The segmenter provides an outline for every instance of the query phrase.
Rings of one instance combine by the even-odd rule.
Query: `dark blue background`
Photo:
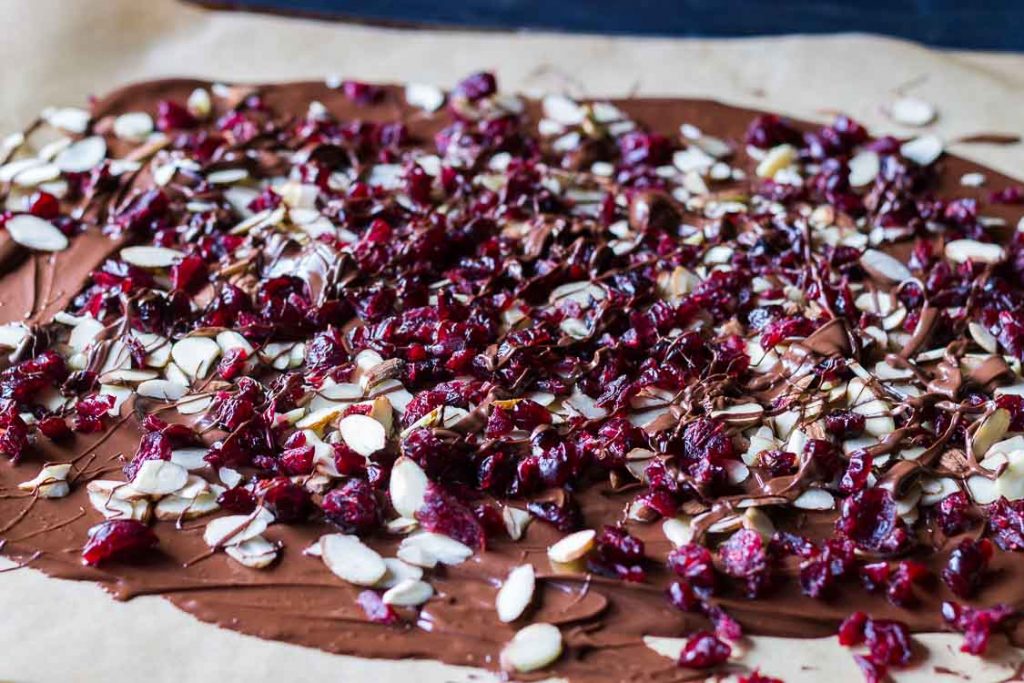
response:
[[[1024,0],[828,0],[387,0],[207,0],[211,5],[283,12],[297,12],[359,21],[472,28],[513,29],[543,29],[594,33],[689,36],[743,36],[788,33],[869,32],[893,35],[944,47],[1024,51]]]

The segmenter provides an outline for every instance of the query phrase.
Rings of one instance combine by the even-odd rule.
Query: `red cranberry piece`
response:
[[[566,492],[560,502],[554,500],[532,501],[527,504],[527,511],[536,518],[553,526],[564,534],[581,529],[582,524],[582,517],[578,506],[573,498]]]
[[[366,469],[366,458],[358,453],[354,451],[345,444],[339,443],[332,446],[335,465],[338,471],[342,474],[348,476],[360,473]]]
[[[497,85],[496,80],[493,74],[488,72],[477,72],[467,77],[458,83],[453,90],[452,95],[474,102],[491,95],[497,92]]]
[[[799,145],[802,139],[802,135],[785,120],[775,115],[767,114],[755,118],[748,128],[746,134],[746,144],[762,149],[768,149],[784,143]]]
[[[315,373],[325,372],[344,363],[347,359],[347,354],[344,349],[340,332],[331,328],[315,335],[306,348],[306,364],[308,369]]]
[[[240,487],[235,487],[226,490],[218,496],[217,501],[220,507],[227,511],[239,514],[251,514],[255,509],[257,504],[257,500],[255,496],[250,490]]]
[[[763,675],[756,668],[751,674],[738,676],[737,683],[785,683],[780,679]]]
[[[991,192],[989,196],[989,201],[998,204],[1013,204],[1015,205],[1024,204],[1024,186],[1009,186],[1000,190]]]
[[[734,578],[744,579],[748,596],[755,597],[760,594],[767,588],[770,581],[770,573],[769,560],[761,536],[755,531],[748,529],[742,529],[732,534],[729,539],[718,548],[718,554],[724,572]]]
[[[908,536],[905,524],[898,514],[890,493],[886,489],[876,488],[868,488],[857,492],[844,500],[839,518],[836,522],[836,531],[853,541],[860,547],[866,550],[880,552],[896,552],[908,544]]]
[[[286,479],[279,479],[271,482],[264,491],[264,504],[275,516],[278,521],[285,522],[299,521],[307,517],[312,507],[310,495],[303,487]]]
[[[370,590],[363,590],[357,597],[357,601],[364,611],[369,620],[375,623],[387,625],[394,625],[400,623],[401,619],[392,607],[384,603],[381,597],[377,592]]]
[[[942,604],[942,614],[945,621],[964,634],[964,641],[960,648],[962,652],[980,656],[986,652],[992,631],[997,628],[1004,629],[1011,617],[1017,617],[1019,613],[1010,606],[1005,604],[999,604],[990,608],[978,609],[947,601]]]
[[[127,480],[132,481],[143,463],[149,460],[170,460],[172,452],[172,443],[161,431],[147,432],[142,438],[136,452],[131,461],[124,466],[123,471]]]
[[[379,525],[380,515],[377,500],[370,484],[366,480],[353,478],[346,481],[339,487],[328,492],[322,502],[322,508],[327,519],[348,533],[364,533],[372,530]]]
[[[624,529],[620,527],[605,526],[595,540],[596,544],[596,551],[590,563],[594,569],[606,573],[610,573],[628,581],[642,581],[647,577],[643,566],[645,559],[644,554],[645,550],[644,543],[630,534]]]
[[[206,273],[206,265],[200,257],[191,255],[185,257],[170,267],[170,277],[172,285],[175,289],[188,291],[199,285]]]
[[[0,427],[4,428],[0,436],[0,451],[14,462],[18,461],[29,448],[28,431],[27,426],[20,416],[14,401],[4,400],[0,409]]]
[[[851,542],[840,539],[829,539],[818,554],[801,564],[799,576],[802,591],[807,595],[814,598],[824,598],[829,597],[834,593],[836,584],[853,569],[854,559],[854,548]]]
[[[909,663],[912,657],[912,650],[909,631],[906,625],[894,620],[872,619],[868,618],[864,631],[865,640],[870,652],[871,659],[874,663],[882,665],[905,665]]]
[[[847,647],[853,646],[863,642],[865,626],[868,620],[868,615],[860,610],[851,614],[841,623],[837,634],[840,644]]]
[[[380,98],[383,92],[379,87],[363,82],[352,80],[345,80],[342,84],[342,89],[345,96],[350,100],[359,104],[371,104]]]
[[[315,450],[312,445],[301,445],[293,448],[289,448],[282,452],[280,459],[280,468],[283,473],[289,475],[307,475],[313,472]]]
[[[83,549],[82,555],[84,564],[95,566],[107,560],[130,560],[158,545],[158,539],[151,529],[137,520],[108,520],[91,528],[88,533],[89,538]]]
[[[950,495],[942,499],[933,509],[933,514],[936,522],[946,536],[953,536],[967,529],[969,525],[970,502],[966,494],[961,491]]]
[[[792,474],[796,472],[798,465],[797,457],[795,453],[779,450],[762,451],[758,456],[760,465],[766,468],[772,477],[778,477]]]
[[[667,559],[668,566],[680,577],[697,587],[713,591],[716,584],[716,578],[712,554],[707,548],[697,544],[689,543],[678,547],[671,552]]]
[[[156,120],[156,126],[159,131],[166,132],[176,130],[194,128],[198,123],[197,119],[182,105],[170,100],[164,100],[159,102]]]
[[[1003,550],[1012,551],[1024,551],[1024,500],[1008,501],[1002,497],[989,507],[988,529],[994,542]]]
[[[703,608],[703,598],[691,584],[689,581],[684,580],[682,581],[673,581],[668,587],[666,591],[666,595],[670,603],[678,609],[685,612],[700,612]]]
[[[71,437],[73,433],[63,418],[55,415],[51,415],[40,420],[38,424],[39,431],[52,441],[60,441]]]
[[[28,212],[35,216],[47,220],[54,220],[60,215],[60,204],[58,199],[53,195],[44,191],[37,191],[30,197],[28,205]]]
[[[227,351],[217,365],[217,373],[223,379],[229,381],[236,378],[244,371],[248,358],[248,354],[244,348],[236,347]]]
[[[710,632],[699,632],[691,636],[682,650],[678,662],[679,666],[695,669],[708,669],[726,663],[732,651],[730,646]]]
[[[864,415],[848,410],[836,410],[826,416],[825,421],[826,427],[830,433],[839,438],[846,439],[860,436],[863,432],[866,423],[866,419]]]
[[[942,579],[954,594],[961,598],[969,598],[974,594],[981,583],[985,571],[993,553],[992,543],[986,539],[978,541],[966,539],[961,541],[951,553],[946,566],[942,572]]]
[[[453,495],[432,481],[428,486],[421,509],[416,512],[416,518],[426,530],[446,535],[474,549],[481,549],[485,544],[486,538],[483,528],[470,509]]]

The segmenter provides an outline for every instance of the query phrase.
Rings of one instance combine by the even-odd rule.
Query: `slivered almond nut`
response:
[[[221,352],[216,341],[207,337],[186,337],[176,342],[171,349],[171,355],[176,365],[191,379],[204,379],[219,357]]]
[[[182,488],[188,480],[188,471],[183,467],[172,462],[163,460],[147,460],[142,463],[131,483],[132,487],[141,493],[158,496],[170,494]]]
[[[164,379],[152,379],[141,382],[136,389],[140,396],[165,401],[177,401],[186,395],[188,387],[184,385]]]
[[[421,580],[408,578],[402,580],[394,586],[386,590],[382,596],[382,601],[386,604],[391,605],[411,607],[419,606],[427,602],[434,594],[433,585]]]
[[[792,503],[793,507],[800,509],[811,510],[829,510],[835,508],[835,501],[833,497],[829,492],[822,489],[808,489],[800,494]]]
[[[759,162],[755,172],[758,177],[770,179],[775,177],[775,175],[792,164],[797,159],[797,152],[796,148],[788,144],[782,144],[770,149],[764,158]]]
[[[71,468],[71,463],[59,463],[44,466],[34,479],[23,482],[18,485],[19,490],[34,492],[41,498],[61,498],[67,496],[70,491],[70,487],[66,480]]]
[[[54,162],[61,171],[71,173],[82,173],[90,171],[97,166],[101,164],[106,157],[107,147],[104,138],[100,136],[91,136],[73,143],[58,154]]]
[[[340,421],[338,427],[344,441],[354,451],[365,456],[369,456],[383,449],[386,444],[386,433],[383,425],[369,415],[353,414],[347,416]]]
[[[998,349],[998,342],[995,336],[984,326],[976,322],[968,322],[968,329],[972,338],[981,348],[990,353],[997,353]]]
[[[675,518],[666,518],[662,524],[662,530],[667,539],[676,547],[688,544],[693,540],[694,532],[689,518]]]
[[[204,534],[204,541],[212,548],[238,544],[260,535],[266,530],[268,523],[267,518],[258,515],[232,515],[216,519],[207,524]]]
[[[525,564],[516,567],[511,570],[498,592],[496,598],[496,608],[499,620],[505,623],[511,622],[519,618],[530,604],[533,598],[536,583],[533,565]]]
[[[212,110],[212,102],[209,91],[204,88],[196,88],[190,94],[186,102],[186,108],[192,115],[200,119],[204,119],[208,117]]]
[[[898,259],[876,249],[867,249],[860,256],[860,265],[876,280],[897,285],[913,278],[913,273]]]
[[[946,258],[955,263],[963,263],[968,261],[994,264],[1002,262],[1006,257],[1005,249],[997,244],[987,243],[966,239],[952,240],[946,244],[944,251]]]
[[[30,214],[19,214],[9,218],[4,224],[12,240],[24,247],[37,251],[52,252],[61,251],[67,248],[69,244],[68,238],[55,226],[50,222]]]
[[[330,534],[320,538],[321,557],[332,573],[350,583],[361,586],[373,586],[383,578],[387,570],[383,558],[375,551],[365,544],[356,536],[340,534]]]
[[[382,578],[374,587],[380,589],[388,589],[393,587],[405,580],[409,579],[418,580],[422,578],[424,573],[422,568],[417,566],[412,565],[398,558],[385,558],[386,573]]]
[[[596,532],[590,528],[569,534],[548,548],[547,555],[553,561],[559,563],[570,563],[583,557],[594,548]]]
[[[414,519],[416,513],[422,507],[428,483],[427,476],[421,467],[412,459],[402,456],[397,459],[393,467],[389,487],[389,492],[392,505],[401,516]]]
[[[460,564],[473,555],[471,548],[447,536],[431,532],[421,532],[404,538],[400,545],[397,554],[400,559],[413,565],[425,568],[434,568],[438,563],[450,566]]]
[[[185,497],[177,495],[171,495],[161,498],[157,503],[154,510],[157,519],[166,521],[189,520],[210,514],[220,509],[217,500],[219,493],[211,490],[200,493],[192,497]],[[218,487],[218,491],[223,491],[223,487]]]
[[[556,661],[561,655],[563,646],[561,633],[556,626],[544,623],[535,623],[521,629],[503,649],[500,658],[503,669],[525,673],[544,668]]]
[[[154,123],[152,118],[147,112],[128,112],[117,117],[114,122],[113,127],[114,134],[120,139],[133,142],[141,142],[154,131]]]
[[[405,89],[405,96],[407,103],[411,106],[419,108],[429,112],[433,112],[439,109],[444,105],[445,99],[445,94],[441,89],[433,85],[414,83],[409,83]]]
[[[184,257],[184,253],[173,249],[155,246],[131,246],[121,250],[120,257],[125,262],[138,267],[154,269],[170,267]]]
[[[904,96],[893,102],[888,109],[888,113],[893,120],[900,124],[915,127],[921,127],[930,124],[936,117],[937,113],[935,107],[927,101],[911,96]]]
[[[992,446],[1003,438],[1009,429],[1011,418],[1010,412],[1002,408],[998,408],[983,418],[971,437],[971,449],[974,455],[980,459],[984,457]]]
[[[848,164],[849,172],[849,182],[852,187],[863,187],[873,183],[880,170],[880,159],[877,153],[873,151],[867,150],[858,153],[851,158]]]
[[[903,156],[921,166],[928,166],[935,162],[943,153],[943,143],[939,138],[933,135],[927,135],[913,139],[902,144],[899,150]]]
[[[759,423],[764,412],[764,408],[760,405],[756,403],[748,403],[734,405],[720,410],[712,411],[711,417],[725,422],[733,426],[737,426],[741,427],[754,425]]]
[[[584,109],[572,99],[563,95],[551,94],[543,98],[542,105],[544,116],[548,119],[564,126],[575,126],[582,123],[585,115]]]
[[[514,541],[520,540],[523,536],[527,527],[532,520],[532,516],[526,511],[507,505],[502,507],[502,518],[507,532],[510,538]]]
[[[249,568],[260,569],[267,568],[278,556],[278,547],[261,536],[256,536],[240,543],[225,547],[226,554],[239,563]]]

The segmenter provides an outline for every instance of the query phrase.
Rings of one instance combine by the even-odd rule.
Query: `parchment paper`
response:
[[[938,52],[900,41],[858,35],[734,40],[645,40],[536,34],[402,31],[196,9],[167,0],[0,0],[0,134],[21,128],[46,105],[74,105],[125,82],[172,75],[267,82],[338,74],[368,80],[432,82],[447,86],[473,70],[495,69],[503,89],[527,92],[557,90],[587,96],[637,94],[702,96],[818,120],[840,110],[868,124],[874,132],[913,135],[885,118],[882,108],[901,88],[938,106],[941,115],[933,129],[946,140],[982,133],[1024,134],[1024,55]],[[0,681],[188,681],[192,683],[211,681],[493,681],[482,672],[428,663],[361,660],[253,638],[200,623],[156,597],[116,603],[95,586],[49,579],[31,569],[0,573]],[[798,641],[758,638],[746,660],[789,682],[861,680],[850,654],[830,640]],[[1004,660],[1003,666],[958,655],[959,635],[919,636],[932,653],[925,667],[899,675],[899,680],[932,681],[945,667],[977,681],[1005,679],[1020,654],[998,647],[992,661]],[[951,150],[1017,177],[1024,177],[1024,145],[959,145]]]

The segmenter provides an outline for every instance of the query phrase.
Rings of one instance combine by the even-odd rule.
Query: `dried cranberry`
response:
[[[348,533],[364,533],[372,530],[380,524],[380,514],[378,504],[372,488],[366,480],[353,478],[346,481],[339,487],[328,492],[322,502],[322,508],[326,517],[333,523]]]
[[[866,423],[866,419],[864,415],[848,410],[837,410],[827,415],[825,419],[826,427],[831,434],[842,439],[847,439],[856,437],[862,434]]]
[[[448,536],[474,549],[481,549],[485,544],[486,538],[483,528],[470,509],[453,495],[432,481],[427,488],[422,507],[416,513],[416,518],[425,529]]]
[[[981,583],[985,571],[993,553],[992,543],[986,539],[978,541],[964,538],[954,549],[951,553],[946,566],[942,572],[942,579],[954,594],[961,598],[968,598],[973,595]]]
[[[452,95],[474,102],[497,92],[497,85],[496,80],[493,74],[488,72],[478,72],[467,77],[458,83],[453,90]]]
[[[334,462],[336,468],[342,475],[349,476],[356,474],[365,470],[367,462],[366,458],[360,454],[354,451],[345,444],[341,443],[332,445]]]
[[[970,501],[965,493],[961,491],[949,495],[942,499],[934,508],[933,514],[936,522],[946,536],[953,536],[967,529],[969,524]]]
[[[235,487],[226,490],[219,495],[217,501],[218,505],[224,510],[238,514],[251,514],[255,509],[257,504],[257,500],[255,496],[250,490],[240,487]]]
[[[143,435],[138,448],[131,461],[124,466],[123,471],[129,481],[133,480],[142,464],[149,460],[162,460],[167,461],[171,459],[172,451],[172,444],[169,438],[160,431],[153,431]]]
[[[158,109],[156,121],[156,126],[159,131],[166,132],[176,130],[194,128],[198,123],[197,119],[182,105],[170,100],[163,100],[158,103]]]
[[[726,663],[733,649],[713,634],[709,632],[697,632],[690,637],[681,652],[678,661],[679,666],[696,669],[708,669]]]
[[[401,619],[391,606],[383,602],[382,598],[376,591],[368,590],[363,590],[357,597],[357,601],[369,620],[375,623],[387,625],[394,625],[400,623]]]
[[[758,456],[759,464],[767,469],[769,473],[772,477],[778,477],[792,474],[797,471],[798,464],[797,455],[791,452],[779,450],[768,450],[761,452]]]
[[[644,565],[645,559],[644,554],[645,550],[644,543],[630,534],[624,529],[619,527],[606,526],[596,538],[596,551],[588,563],[593,569],[605,573],[610,573],[628,581],[643,581],[646,576]]]
[[[60,204],[58,199],[53,195],[44,191],[36,191],[29,200],[28,210],[34,216],[48,220],[56,219],[59,215],[60,211]]]
[[[67,424],[64,418],[55,415],[51,415],[41,419],[38,424],[39,431],[52,441],[60,441],[71,437],[73,433]]]
[[[909,541],[905,523],[897,514],[896,506],[888,490],[880,488],[868,488],[855,493],[843,501],[840,516],[836,523],[836,531],[852,540],[861,548],[871,551],[892,553],[904,548]]]
[[[554,500],[532,501],[527,504],[527,511],[536,518],[550,524],[560,531],[567,533],[578,530],[582,525],[582,517],[578,506],[575,501],[566,491],[560,500]]]
[[[131,560],[148,551],[158,544],[158,539],[152,530],[137,520],[108,520],[91,528],[88,533],[88,540],[83,549],[82,555],[84,564],[95,566],[109,560]]]
[[[714,590],[716,583],[716,578],[712,554],[707,548],[693,543],[689,543],[678,547],[671,552],[667,559],[668,566],[680,577],[697,587]]]
[[[989,640],[993,629],[1006,627],[1010,618],[1018,616],[1017,611],[1007,604],[1000,604],[990,608],[978,609],[947,601],[942,604],[942,614],[945,621],[964,634],[964,641],[960,649],[963,652],[975,655],[982,655],[987,651]]]
[[[742,529],[732,534],[717,550],[724,572],[732,577],[744,579],[748,596],[755,597],[764,592],[771,580],[769,560],[763,540],[757,532],[750,529]]]
[[[801,564],[799,576],[802,591],[807,595],[814,598],[823,598],[830,597],[834,593],[837,582],[849,573],[854,563],[854,548],[851,542],[840,539],[829,539],[824,544],[822,549],[815,556]]]
[[[4,428],[0,436],[0,452],[16,462],[20,459],[29,447],[28,432],[27,426],[20,416],[14,401],[4,400],[0,406],[0,427]]]
[[[993,540],[1001,549],[1009,551],[1024,551],[1024,500],[1009,501],[1001,497],[988,509],[988,529]]]
[[[301,445],[284,450],[280,457],[280,463],[281,471],[287,475],[307,475],[313,472],[315,450],[312,445]]]
[[[275,516],[278,521],[285,522],[299,521],[307,517],[312,507],[310,495],[303,487],[286,479],[273,480],[264,490],[263,495],[264,504]]]

